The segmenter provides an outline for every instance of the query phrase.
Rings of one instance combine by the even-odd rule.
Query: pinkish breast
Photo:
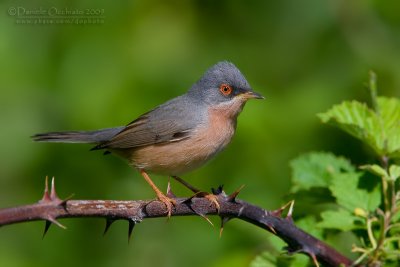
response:
[[[129,160],[131,165],[138,169],[142,169],[148,172],[164,175],[180,175],[195,169],[203,165],[227,146],[231,140],[235,132],[237,114],[233,114],[229,111],[229,107],[224,106],[215,108],[209,110],[207,126],[201,126],[193,132],[190,138],[176,142],[152,145],[132,150],[129,154]]]

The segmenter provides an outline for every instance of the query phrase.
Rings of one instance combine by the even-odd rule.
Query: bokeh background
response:
[[[241,198],[269,209],[277,208],[289,199],[290,177],[289,161],[302,153],[313,150],[330,150],[350,158],[356,163],[370,156],[358,142],[334,129],[320,124],[315,114],[326,110],[332,105],[346,99],[369,100],[365,86],[370,68],[377,72],[380,94],[400,97],[400,2],[380,0],[360,1],[331,0],[237,1],[200,1],[133,1],[129,2],[92,1],[0,1],[0,8],[0,208],[35,202],[41,197],[45,175],[55,176],[59,195],[65,198],[73,192],[76,199],[148,199],[153,197],[152,191],[139,175],[118,158],[89,151],[90,145],[43,144],[33,143],[28,136],[40,132],[58,130],[81,130],[123,125],[157,105],[186,91],[210,66],[221,60],[231,60],[241,69],[254,89],[267,96],[265,101],[250,101],[239,118],[237,134],[229,147],[208,165],[185,176],[188,181],[201,188],[206,189],[223,184],[229,193],[245,183]],[[257,254],[270,248],[275,238],[262,230],[240,221],[233,221],[226,225],[222,239],[218,238],[218,227],[213,228],[199,217],[146,220],[135,228],[131,242],[127,245],[127,222],[118,221],[104,238],[102,233],[105,222],[99,219],[70,219],[61,221],[68,229],[52,228],[42,241],[43,221],[9,226],[0,229],[0,266],[9,266],[248,266]],[[23,23],[10,7],[28,10],[55,8],[59,10],[101,10],[103,17],[99,23],[88,25],[63,23],[50,25]],[[173,190],[179,195],[191,195],[179,185],[173,183]],[[153,179],[162,188],[166,188],[167,178],[158,176]],[[211,219],[218,225],[217,218]]]

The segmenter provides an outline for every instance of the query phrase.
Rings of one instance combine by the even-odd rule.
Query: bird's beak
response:
[[[247,99],[263,99],[266,98],[259,93],[252,91],[248,91],[244,93],[243,96]]]

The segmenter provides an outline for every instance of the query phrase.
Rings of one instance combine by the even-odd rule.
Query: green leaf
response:
[[[305,267],[309,265],[309,258],[305,255],[299,254],[295,254],[291,256],[284,255],[280,254],[274,255],[270,252],[269,251],[265,251],[259,255],[250,263],[250,267]]]
[[[331,153],[321,152],[312,152],[300,156],[289,163],[292,169],[292,177],[293,183],[292,192],[296,192],[303,189],[307,190],[313,187],[326,187],[329,185],[333,175],[343,172],[354,172],[355,169],[348,160],[342,157],[337,157]]]
[[[289,265],[285,265],[281,264],[282,267],[286,266],[291,267],[305,267],[309,266],[309,262],[310,262],[309,258],[305,255],[300,254],[297,254],[290,256],[290,263]]]
[[[389,169],[390,177],[392,180],[396,181],[400,176],[400,166],[396,165],[392,164],[394,165],[391,165]]]
[[[323,123],[327,123],[336,126],[370,146],[379,156],[387,156],[393,158],[400,158],[400,100],[395,98],[377,97],[377,111],[370,109],[366,104],[355,101],[346,101],[334,106],[326,112],[317,115]]]
[[[369,145],[377,154],[381,155],[385,154],[385,143],[382,134],[381,124],[378,117],[373,110],[369,109],[366,104],[355,101],[346,101],[338,105],[333,106],[331,109],[324,113],[321,113],[317,115],[323,123],[328,123],[338,127]]]
[[[371,164],[373,165],[366,165],[360,166],[361,169],[366,170],[380,177],[388,177],[388,175],[386,171],[383,168],[376,164]]]
[[[400,100],[395,98],[378,97],[378,103],[380,114],[382,120],[384,137],[386,141],[388,156],[398,158],[400,157]]]
[[[314,226],[318,223],[315,216],[307,216],[300,219],[296,220],[296,225],[301,229],[312,235],[317,238],[322,239],[323,239],[323,233],[322,229]]]
[[[276,267],[277,265],[277,261],[276,256],[273,255],[267,251],[259,255],[250,263],[250,267]]]
[[[321,213],[322,221],[317,224],[318,227],[325,228],[336,229],[344,231],[348,231],[359,227],[356,227],[355,222],[358,218],[350,213],[350,212],[344,209],[341,209],[337,210],[333,210],[325,211]]]
[[[359,181],[363,173],[352,172],[354,173],[344,173],[336,175],[333,178],[331,186],[329,188],[336,199],[338,204],[349,211],[349,212],[354,213],[358,209],[362,209],[366,211],[373,211],[380,205],[381,199],[381,195],[378,185],[370,192],[366,191],[368,190],[358,188]]]

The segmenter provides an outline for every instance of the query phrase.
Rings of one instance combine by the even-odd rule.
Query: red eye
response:
[[[227,96],[231,94],[232,92],[232,87],[230,85],[226,84],[221,84],[220,87],[220,91],[223,95]]]

